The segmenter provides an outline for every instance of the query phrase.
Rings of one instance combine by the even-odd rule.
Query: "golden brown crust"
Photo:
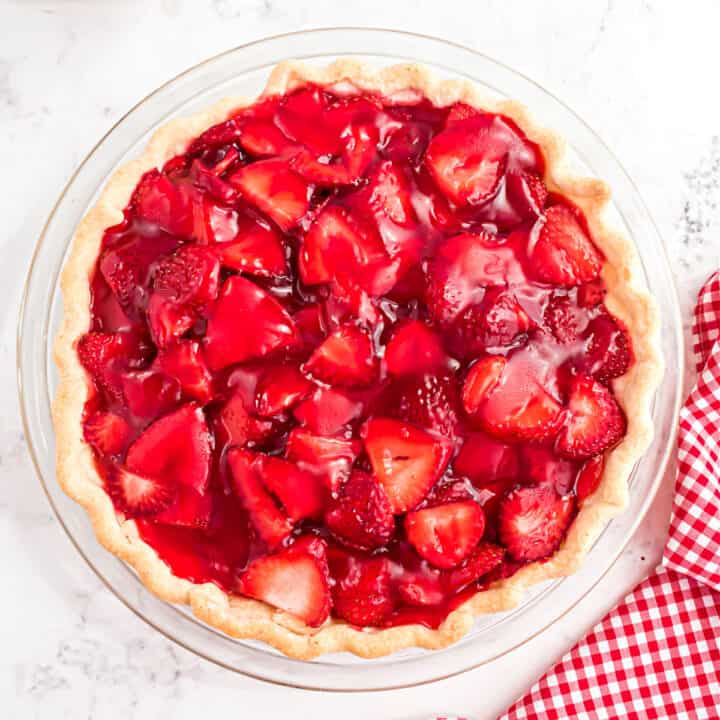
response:
[[[141,174],[183,152],[191,139],[250,102],[227,98],[201,114],[167,123],[155,133],[142,156],[119,169],[109,180],[99,200],[78,227],[62,277],[64,313],[62,326],[55,343],[55,358],[61,379],[52,410],[57,438],[57,475],[62,488],[87,510],[100,543],[136,569],[142,581],[157,596],[169,602],[189,604],[196,617],[234,637],[263,640],[292,658],[307,659],[343,650],[368,658],[385,655],[405,647],[442,648],[456,641],[469,631],[477,615],[510,609],[519,602],[525,590],[533,584],[573,573],[607,522],[627,506],[627,477],[652,440],[651,401],[663,371],[659,347],[659,321],[656,305],[646,290],[636,249],[627,237],[613,229],[606,213],[611,193],[603,181],[573,175],[566,161],[565,144],[559,136],[537,125],[522,104],[486,96],[467,81],[439,81],[418,65],[399,65],[376,71],[353,60],[341,60],[321,69],[292,62],[276,66],[262,95],[280,94],[309,82],[331,87],[338,92],[373,91],[399,102],[424,96],[440,107],[459,101],[511,117],[542,150],[546,158],[548,187],[567,196],[585,212],[594,239],[607,258],[602,274],[608,289],[607,306],[630,329],[636,361],[625,375],[614,381],[614,391],[628,418],[628,431],[622,442],[609,453],[599,489],[585,501],[559,550],[547,561],[533,563],[476,595],[451,613],[436,631],[415,624],[387,629],[358,629],[332,618],[316,630],[261,602],[227,594],[211,583],[200,585],[175,577],[150,546],[140,540],[135,523],[116,512],[94,467],[92,451],[82,438],[81,418],[88,391],[87,378],[75,352],[75,343],[90,327],[89,278],[96,261],[104,229],[118,223]]]

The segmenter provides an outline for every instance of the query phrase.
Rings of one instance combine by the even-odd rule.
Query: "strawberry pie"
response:
[[[487,97],[468,83],[437,80],[416,65],[375,70],[344,60],[321,70],[292,63],[276,67],[263,94],[253,102],[226,100],[197,116],[171,122],[156,133],[142,156],[119,170],[79,227],[63,276],[64,322],[55,347],[61,382],[54,407],[60,484],[88,511],[100,542],[133,567],[147,587],[166,601],[189,604],[197,617],[233,636],[263,640],[290,656],[304,659],[343,649],[370,658],[410,646],[441,648],[463,636],[479,614],[510,609],[531,584],[573,573],[604,526],[626,503],[628,477],[651,439],[650,405],[661,372],[656,309],[645,288],[635,248],[606,218],[609,193],[603,181],[573,175],[558,136],[537,126],[519,104]]]

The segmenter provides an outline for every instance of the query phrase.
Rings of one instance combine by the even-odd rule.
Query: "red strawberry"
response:
[[[509,244],[482,230],[480,233],[463,233],[446,240],[439,248],[429,263],[428,270],[427,304],[433,320],[442,324],[450,323],[467,307],[481,301],[484,296],[486,287],[525,283],[525,276],[515,251]]]
[[[572,495],[560,497],[553,488],[546,486],[530,486],[513,489],[502,501],[499,508],[498,525],[499,535],[511,558],[520,561],[532,561],[542,559],[553,553],[560,544],[572,520],[574,512],[574,499]]]
[[[238,188],[246,200],[257,207],[278,225],[283,231],[288,231],[296,225],[309,209],[310,187],[305,180],[291,170],[286,160],[280,159],[272,159],[254,162],[241,168],[229,177],[229,183]]]
[[[387,494],[394,513],[402,513],[413,508],[425,497],[432,486],[444,471],[450,458],[450,449],[448,444],[411,425],[386,418],[374,418],[367,422],[363,430],[365,448],[374,472]]]
[[[575,486],[575,493],[577,500],[579,506],[596,491],[602,478],[604,467],[604,455],[599,455],[592,458],[585,463],[578,474]]]
[[[562,205],[556,205],[546,209],[544,218],[540,218],[532,229],[529,255],[531,271],[538,280],[556,285],[575,286],[594,280],[599,274],[603,263],[603,257],[578,220],[572,209]]]
[[[453,593],[458,592],[499,566],[503,561],[505,554],[504,548],[489,542],[480,542],[462,564],[446,573],[443,579],[448,590]]]
[[[189,194],[182,188],[177,186],[168,178],[156,170],[152,170],[143,176],[135,191],[131,202],[137,216],[142,219],[155,224],[163,230],[173,235],[188,238],[192,235],[194,223],[192,202]]]
[[[125,463],[128,470],[141,476],[162,479],[177,485],[187,486],[201,493],[205,491],[208,482],[211,453],[211,438],[202,410],[194,403],[187,403],[168,415],[164,416],[147,427],[128,449]]]
[[[321,517],[324,508],[327,492],[322,480],[311,472],[301,469],[293,463],[277,457],[267,456],[262,456],[259,469],[262,480],[266,488],[272,492],[281,502],[288,516],[293,520],[299,520],[305,518],[317,519]]]
[[[332,500],[325,515],[325,524],[339,541],[351,547],[363,550],[372,550],[386,545],[394,534],[395,524],[391,506],[383,488],[373,476],[356,470],[341,488],[337,498]]]
[[[464,382],[462,394],[463,407],[469,415],[475,415],[483,406],[491,393],[497,385],[506,367],[507,361],[503,356],[495,356],[489,355],[479,360],[471,366]]]
[[[252,561],[238,583],[238,590],[243,594],[265,602],[297,617],[311,627],[318,627],[328,618],[331,604],[330,599],[329,577],[325,543],[319,538],[304,537],[299,539],[290,547],[276,554],[263,556]]]
[[[594,376],[599,381],[606,384],[611,380],[624,374],[628,369],[632,361],[631,342],[627,333],[613,317],[608,314],[603,313],[591,320],[587,328],[590,338],[586,355],[583,362],[583,371]]]
[[[280,414],[289,409],[307,396],[313,390],[313,384],[306,378],[302,374],[298,368],[292,365],[278,365],[267,368],[259,380],[255,400],[255,406],[258,414],[262,417],[272,417]]]
[[[512,292],[491,288],[486,293],[482,305],[482,317],[476,332],[482,340],[483,347],[499,347],[511,345],[515,342],[518,336],[526,334],[532,326],[532,321]]]
[[[249,442],[260,442],[272,431],[272,423],[252,416],[248,410],[249,402],[242,390],[236,390],[222,407],[218,416],[218,422],[227,440],[227,444],[232,445],[244,446]]]
[[[212,397],[212,378],[205,363],[199,343],[195,341],[182,340],[160,349],[152,368],[177,380],[185,397],[196,400],[201,404],[206,404]]]
[[[293,154],[290,160],[290,166],[292,170],[309,182],[323,187],[333,187],[352,184],[359,180],[366,167],[365,163],[358,167],[359,172],[351,171],[342,160],[335,162],[323,162],[324,158],[317,158],[308,150],[303,148]]]
[[[377,365],[370,336],[363,330],[356,326],[347,324],[339,328],[329,335],[317,348],[305,364],[304,369],[320,381],[333,385],[350,387],[366,385],[372,382],[377,373]]]
[[[172,502],[176,492],[176,488],[168,477],[150,477],[133,472],[124,467],[113,467],[107,479],[108,492],[112,499],[116,508],[122,512],[129,518],[141,517],[155,514],[163,510]]]
[[[521,453],[524,470],[524,479],[529,483],[548,486],[554,488],[559,495],[565,495],[573,489],[577,468],[575,464],[557,456],[548,447],[536,445],[524,445],[521,449]]]
[[[288,271],[284,248],[279,234],[273,229],[256,223],[239,233],[232,241],[219,244],[217,248],[223,266],[253,275],[262,276],[286,276]]]
[[[455,124],[459,123],[470,118],[477,118],[482,115],[481,111],[470,105],[458,101],[451,106],[445,122],[445,127],[448,128]]]
[[[587,326],[587,314],[574,305],[568,296],[553,294],[550,299],[545,309],[543,317],[544,324],[549,328],[554,337],[559,343],[570,344],[578,341]]]
[[[182,486],[177,489],[177,495],[171,504],[152,518],[153,522],[190,528],[203,529],[208,527],[213,509],[213,497],[211,493],[200,493],[189,487]]]
[[[448,375],[438,375],[427,374],[420,376],[406,376],[395,381],[390,389],[394,416],[420,427],[450,441],[455,439],[458,426],[458,417],[459,407],[455,378]]]
[[[178,406],[182,399],[182,393],[179,381],[163,373],[152,370],[132,371],[125,374],[122,378],[122,391],[127,407],[136,418],[145,421],[153,420],[169,412]]]
[[[386,347],[385,354],[385,360],[388,372],[394,375],[413,374],[421,374],[441,369],[447,367],[449,359],[444,351],[439,337],[420,320],[408,320],[396,327]]]
[[[286,136],[297,142],[305,145],[320,155],[336,155],[342,151],[342,145],[339,129],[336,133],[328,124],[328,97],[321,88],[305,88],[284,97],[278,107],[276,114],[276,121],[279,127]]]
[[[402,169],[391,162],[387,161],[379,165],[372,174],[368,188],[368,204],[378,216],[386,218],[395,224],[404,227],[414,226],[415,215],[410,195],[411,191],[408,178]],[[394,255],[392,248],[387,249]]]
[[[396,580],[396,587],[400,598],[404,604],[418,607],[437,606],[446,601],[447,597],[447,592],[443,581],[445,572],[434,567],[418,556],[410,544],[399,544],[394,553],[402,569]]]
[[[233,490],[247,512],[258,535],[269,548],[273,549],[284,543],[293,529],[293,522],[277,506],[260,479],[260,456],[234,447],[227,453],[227,459],[230,470]]]
[[[334,580],[332,587],[333,611],[335,615],[358,627],[380,626],[394,611],[396,603],[393,590],[392,569],[390,561],[383,557],[367,557],[352,554],[333,547],[328,553],[330,573]]]
[[[205,341],[205,354],[210,369],[216,371],[228,365],[263,356],[271,352],[291,345],[296,340],[296,333],[291,317],[278,301],[267,292],[243,277],[236,276],[226,279],[218,299],[209,312]]]
[[[302,428],[295,428],[289,434],[286,447],[286,457],[295,462],[302,468],[321,476],[333,493],[337,490],[341,482],[349,476],[351,466],[361,449],[358,441],[344,438],[325,437],[313,434]]]
[[[498,480],[513,479],[517,477],[518,471],[518,460],[516,448],[512,445],[503,443],[492,438],[483,433],[470,433],[465,439],[461,449],[454,461],[453,466],[456,474],[467,477],[476,485],[481,486]]]
[[[100,455],[115,455],[123,452],[129,442],[132,432],[127,422],[120,416],[111,412],[96,412],[85,421],[83,428],[85,440],[92,445]]]
[[[239,140],[241,147],[252,155],[262,157],[280,155],[296,147],[272,122],[258,118],[248,118],[242,122],[242,129]]]
[[[295,418],[312,432],[321,435],[334,435],[362,414],[364,408],[362,403],[333,388],[317,388],[312,395],[297,405],[293,411]]]
[[[582,307],[594,307],[603,302],[607,292],[601,277],[596,279],[583,284],[578,287],[577,296],[578,305]]]
[[[474,501],[465,501],[439,505],[408,513],[405,518],[404,525],[407,537],[418,553],[436,567],[443,568],[455,567],[469,555],[481,539],[485,528],[485,518],[481,507]]]
[[[545,207],[548,192],[542,180],[538,175],[531,173],[511,173],[506,174],[505,192],[509,203],[518,214],[520,218],[529,218],[541,216]]]
[[[198,159],[193,161],[190,170],[189,176],[194,187],[206,194],[201,203],[201,212],[195,214],[195,236],[201,241],[226,237],[236,214],[233,209],[217,205],[214,200],[225,204],[236,204],[238,197],[238,192],[232,186],[219,176],[240,158],[235,148],[231,148],[217,165],[211,168]],[[200,219],[201,227],[197,226]],[[201,226],[204,219],[204,227]]]
[[[312,348],[320,344],[326,335],[326,331],[323,318],[323,312],[320,304],[305,306],[293,315],[293,320],[297,329],[300,340],[305,347]]]
[[[556,442],[556,449],[562,456],[572,459],[584,459],[598,454],[614,445],[622,439],[626,430],[626,418],[610,391],[603,385],[587,376],[577,376],[571,383],[566,416]]]

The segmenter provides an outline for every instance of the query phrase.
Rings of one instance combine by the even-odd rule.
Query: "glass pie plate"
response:
[[[260,40],[224,53],[186,71],[152,93],[125,115],[87,156],[62,193],[39,240],[28,277],[18,331],[19,390],[27,440],[43,487],[62,527],[94,572],[129,609],[170,639],[197,654],[231,670],[279,684],[323,690],[375,690],[409,686],[450,676],[489,662],[528,641],[562,616],[599,582],[617,558],[645,514],[659,486],[672,447],[680,399],[682,353],[681,325],[674,285],[661,238],[631,179],[599,137],[565,105],[527,78],[481,54],[435,38],[387,30],[340,28],[298,32]],[[604,179],[613,187],[616,219],[637,244],[648,285],[660,305],[662,320],[662,348],[669,369],[655,398],[653,413],[657,430],[654,444],[631,474],[630,507],[605,529],[576,575],[535,587],[515,610],[479,618],[470,634],[445,651],[405,650],[386,658],[363,660],[344,652],[307,662],[290,660],[262,643],[232,639],[196,620],[187,609],[162,602],[147,591],[131,569],[99,545],[84,511],[61,492],[54,475],[54,437],[49,408],[57,380],[50,350],[62,313],[58,278],[75,227],[115,167],[139,153],[153,130],[171,118],[192,113],[227,95],[256,97],[275,63],[291,58],[325,64],[340,56],[355,56],[379,66],[402,62],[419,62],[444,76],[468,78],[492,92],[522,101],[532,109],[541,123],[561,132],[568,140],[577,169]]]

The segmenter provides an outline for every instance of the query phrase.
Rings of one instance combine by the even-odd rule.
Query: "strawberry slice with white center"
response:
[[[570,459],[586,459],[598,454],[611,447],[621,440],[625,433],[627,424],[625,416],[609,389],[589,376],[577,376],[571,383],[566,416],[556,442],[556,449],[559,454]]]
[[[262,357],[273,351],[292,345],[296,338],[296,333],[292,319],[280,303],[267,292],[243,277],[236,276],[226,279],[218,299],[209,312],[205,341],[205,354],[210,370],[218,370],[231,364]]]
[[[124,451],[129,442],[132,431],[127,421],[117,414],[110,412],[96,412],[85,421],[84,428],[84,437],[100,454],[115,455]]]
[[[291,170],[286,159],[269,159],[248,164],[230,176],[229,181],[234,187],[238,188],[246,200],[257,207],[286,232],[293,228],[308,211],[311,188],[305,180]]]
[[[332,385],[350,387],[367,385],[373,381],[377,374],[377,364],[371,339],[367,332],[356,326],[348,324],[339,328],[332,333],[318,346],[304,366],[305,370],[321,381]]]
[[[270,121],[260,118],[248,118],[242,122],[239,141],[242,148],[252,155],[260,157],[267,157],[281,155],[296,148],[295,144],[286,137],[277,126]]]
[[[256,412],[262,417],[271,417],[281,414],[295,405],[309,394],[313,388],[313,383],[304,376],[297,367],[290,365],[277,365],[269,368],[265,371],[258,382],[255,400]]]
[[[293,520],[298,520],[306,518],[319,519],[322,515],[327,497],[327,490],[322,480],[311,472],[303,470],[293,463],[276,457],[262,455],[259,470],[264,486],[279,499],[289,517]]]
[[[109,473],[107,480],[108,492],[117,508],[129,518],[134,518],[154,515],[166,508],[173,502],[178,488],[166,477],[148,477],[131,471],[124,467],[113,467]]]
[[[177,495],[171,504],[152,518],[154,523],[199,529],[204,529],[209,526],[213,508],[213,496],[210,492],[200,493],[190,487],[182,486],[177,488]]]
[[[247,596],[260,600],[291,614],[312,627],[320,626],[328,618],[331,605],[328,568],[325,542],[318,538],[305,537],[299,539],[290,547],[273,555],[262,556],[251,562],[244,574],[239,578],[238,591]]]
[[[424,322],[417,320],[408,320],[396,326],[385,350],[385,361],[388,372],[394,375],[413,374],[421,374],[448,367],[449,359],[444,351],[440,338]]]
[[[529,245],[529,263],[532,273],[538,280],[556,285],[575,286],[592,281],[599,275],[604,259],[572,209],[563,205],[556,205],[547,209],[544,216],[538,220],[532,230]]]
[[[347,425],[361,416],[364,408],[363,403],[334,388],[323,388],[319,387],[307,398],[294,407],[293,414],[298,421],[312,432],[321,435],[334,435],[345,429]]]
[[[227,453],[228,465],[230,469],[233,490],[247,512],[255,530],[264,543],[271,549],[277,548],[289,537],[294,525],[291,519],[279,509],[274,500],[263,484],[260,475],[261,457],[245,450],[234,448]]]
[[[180,385],[183,395],[189,399],[194,399],[204,406],[213,397],[212,386],[212,378],[205,362],[199,342],[188,340],[180,340],[160,350],[152,366],[156,370],[176,379]]]
[[[361,450],[360,441],[338,437],[326,437],[314,434],[303,428],[293,428],[288,437],[286,447],[286,457],[295,462],[302,468],[320,476],[333,493],[337,491],[340,485],[349,475],[351,466]]]
[[[208,483],[211,452],[211,437],[202,410],[194,403],[187,403],[170,414],[160,418],[146,428],[128,449],[125,464],[129,471],[143,477],[161,479],[167,482],[192,488],[201,493],[205,491]]]
[[[405,518],[404,525],[407,537],[418,553],[434,566],[441,568],[455,567],[471,553],[482,537],[485,526],[485,520],[482,508],[476,501],[466,501],[443,504],[408,513]]]
[[[449,443],[440,440],[412,425],[387,418],[373,418],[367,422],[363,429],[364,445],[374,472],[389,498],[392,509],[395,514],[406,512],[419,504],[446,468],[451,454]]]
[[[501,541],[506,548],[511,558],[518,561],[533,561],[547,557],[558,548],[573,518],[575,507],[573,495],[559,496],[553,488],[546,486],[529,486],[514,489],[501,501],[498,514],[498,530]]]
[[[249,274],[263,277],[278,276],[287,276],[288,270],[284,247],[280,235],[274,230],[267,226],[256,223],[240,231],[234,239],[229,242],[217,244],[217,250],[223,266]]]

